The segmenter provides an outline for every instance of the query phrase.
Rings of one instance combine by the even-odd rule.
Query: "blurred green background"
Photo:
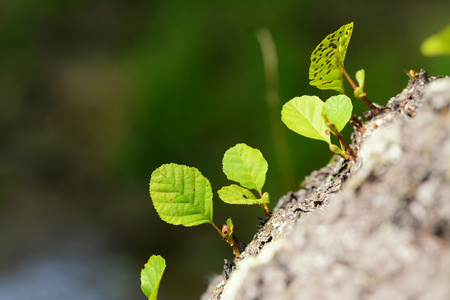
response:
[[[331,156],[325,143],[307,139],[285,129],[295,178],[294,184],[281,180],[269,120],[269,113],[265,100],[265,82],[261,51],[255,33],[263,26],[272,33],[278,51],[281,103],[305,94],[319,95],[324,100],[335,93],[318,90],[308,84],[309,57],[316,45],[327,35],[348,22],[356,22],[346,59],[347,70],[352,74],[362,67],[366,72],[366,89],[371,100],[383,105],[405,87],[408,79],[403,70],[424,68],[432,75],[449,75],[450,59],[446,57],[425,58],[418,52],[421,41],[447,25],[450,14],[450,1],[274,1],[118,1],[73,1],[53,0],[31,1],[3,0],[0,7],[0,299],[146,299],[140,290],[139,272],[151,254],[160,254],[167,260],[167,268],[160,287],[160,299],[198,299],[214,274],[221,272],[224,260],[233,258],[232,252],[209,224],[191,228],[168,225],[159,219],[148,196],[148,182],[152,171],[163,163],[173,162],[197,167],[211,182],[214,192],[228,183],[220,167],[224,151],[238,143],[244,142],[261,150],[270,165],[264,190],[270,193],[273,207],[281,196],[297,188],[304,176],[327,163]],[[216,195],[214,201],[214,219],[219,226],[229,217],[233,218],[239,238],[248,243],[256,231],[257,217],[263,215],[260,207],[237,207],[221,203]],[[366,107],[356,102],[355,112],[359,115]]]

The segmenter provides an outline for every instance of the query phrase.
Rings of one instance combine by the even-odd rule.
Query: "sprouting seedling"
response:
[[[337,150],[337,147],[333,145],[333,148],[329,148],[334,152],[342,156],[346,159],[352,159],[356,157],[356,153],[348,144],[345,140],[341,132],[345,126],[349,121],[351,119],[353,106],[350,99],[346,96],[341,94],[341,95],[330,97],[325,103],[322,109],[322,117],[326,125],[330,130],[333,135],[339,140],[341,148]],[[348,152],[349,156],[346,156]]]
[[[241,143],[236,145],[225,152],[223,159],[223,171],[229,180],[239,183],[241,186],[234,184],[223,187],[218,191],[219,196],[224,203],[235,204],[243,204],[248,205],[259,204],[263,209],[266,216],[271,216],[268,206],[270,201],[268,192],[263,193],[262,188],[264,185],[268,168],[268,164],[260,151],[245,144]],[[260,197],[256,197],[249,189],[257,191]]]
[[[299,134],[309,138],[325,141],[329,145],[329,149],[334,153],[338,154],[348,160],[352,160],[356,155],[355,151],[347,143],[341,133],[342,130],[351,118],[353,107],[349,98],[344,95],[337,95],[329,98],[325,103],[317,96],[309,96],[295,97],[284,105],[282,111],[282,120],[288,128]],[[330,133],[336,136],[340,143],[340,147],[331,143]]]
[[[343,78],[345,76],[354,90],[354,96],[358,99],[362,101],[377,115],[381,113],[381,109],[367,98],[364,88],[364,70],[358,71],[356,75],[359,86],[356,85],[344,68],[344,62],[347,50],[353,30],[353,21],[351,23],[344,25],[335,32],[329,35],[316,47],[311,56],[311,63],[309,73],[310,84],[316,86],[320,89],[333,89],[340,93],[345,94]]]
[[[151,300],[156,300],[159,288],[160,282],[166,266],[165,259],[158,255],[152,255],[147,262],[141,272],[141,277],[140,275],[141,283],[141,288],[144,294]]]
[[[234,254],[239,258],[240,252],[237,241],[234,236],[223,232],[213,221],[213,197],[211,185],[208,179],[202,175],[198,169],[191,167],[171,163],[162,165],[152,173],[150,183],[150,193],[155,209],[162,220],[170,224],[177,225],[182,225],[188,227],[209,223],[233,249]],[[229,219],[228,224],[232,224],[231,219]]]

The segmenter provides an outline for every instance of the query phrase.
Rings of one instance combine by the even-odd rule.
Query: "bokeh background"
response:
[[[270,112],[265,99],[266,90],[262,54],[255,34],[261,26],[271,31],[278,51],[281,105],[295,96],[314,94],[325,99],[335,93],[318,90],[308,84],[309,57],[316,45],[327,35],[348,22],[356,22],[346,61],[347,70],[352,74],[362,67],[366,70],[366,88],[370,100],[382,104],[403,90],[408,80],[403,70],[426,68],[431,75],[449,75],[450,61],[447,57],[426,58],[419,53],[421,40],[448,25],[450,14],[450,1],[349,1],[220,1],[216,0],[200,1],[51,0],[31,1],[3,0],[0,4],[0,300],[40,299],[146,299],[140,290],[140,270],[151,254],[159,254],[166,258],[167,266],[160,288],[160,299],[198,299],[214,274],[221,272],[224,260],[234,258],[231,251],[210,225],[187,228],[169,225],[159,220],[148,194],[148,183],[152,171],[163,163],[174,162],[197,167],[210,180],[214,191],[229,183],[220,169],[224,151],[237,143],[244,142],[261,150],[270,164],[264,191],[270,192],[273,207],[280,196],[297,189],[304,176],[327,163],[331,156],[325,143],[306,139],[284,128],[289,151],[289,164],[294,174],[294,180],[281,179],[290,170],[279,168],[269,118]],[[214,219],[219,226],[229,217],[233,218],[239,239],[249,242],[256,231],[257,217],[263,215],[259,207],[237,207],[224,204],[214,195]],[[359,114],[365,109],[361,103],[355,103],[355,112]]]

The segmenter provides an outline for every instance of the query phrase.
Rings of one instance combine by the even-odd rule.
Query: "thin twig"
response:
[[[330,122],[329,121],[325,114],[322,114],[325,120],[325,122],[331,133],[338,139],[340,143],[344,148],[347,153],[348,151],[349,157],[349,159],[352,160],[357,156],[357,152],[352,149],[346,141],[343,135],[339,132],[334,124]]]
[[[361,119],[356,116],[357,115],[352,114],[351,119],[349,122],[349,123],[358,129],[362,134],[365,133],[366,130],[363,123],[362,123]]]
[[[381,114],[382,110],[377,106],[375,105],[367,98],[366,93],[364,90],[363,93],[364,93],[362,97],[359,97],[360,100],[364,103],[373,111],[375,115],[377,115]],[[345,76],[354,90],[356,90],[358,87],[349,75],[343,66],[338,62],[338,65],[343,72]]]

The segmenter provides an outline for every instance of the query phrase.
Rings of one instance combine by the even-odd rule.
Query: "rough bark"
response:
[[[350,163],[337,158],[335,162],[311,174],[304,184],[304,189],[284,196],[275,208],[273,216],[255,236],[235,265],[228,280],[223,273],[212,283],[202,299],[417,299],[450,299],[450,78],[429,78],[424,70],[416,78],[412,78],[403,92],[390,100],[384,113],[366,122],[365,133],[355,132],[352,137],[354,149],[359,152],[355,162]]]

